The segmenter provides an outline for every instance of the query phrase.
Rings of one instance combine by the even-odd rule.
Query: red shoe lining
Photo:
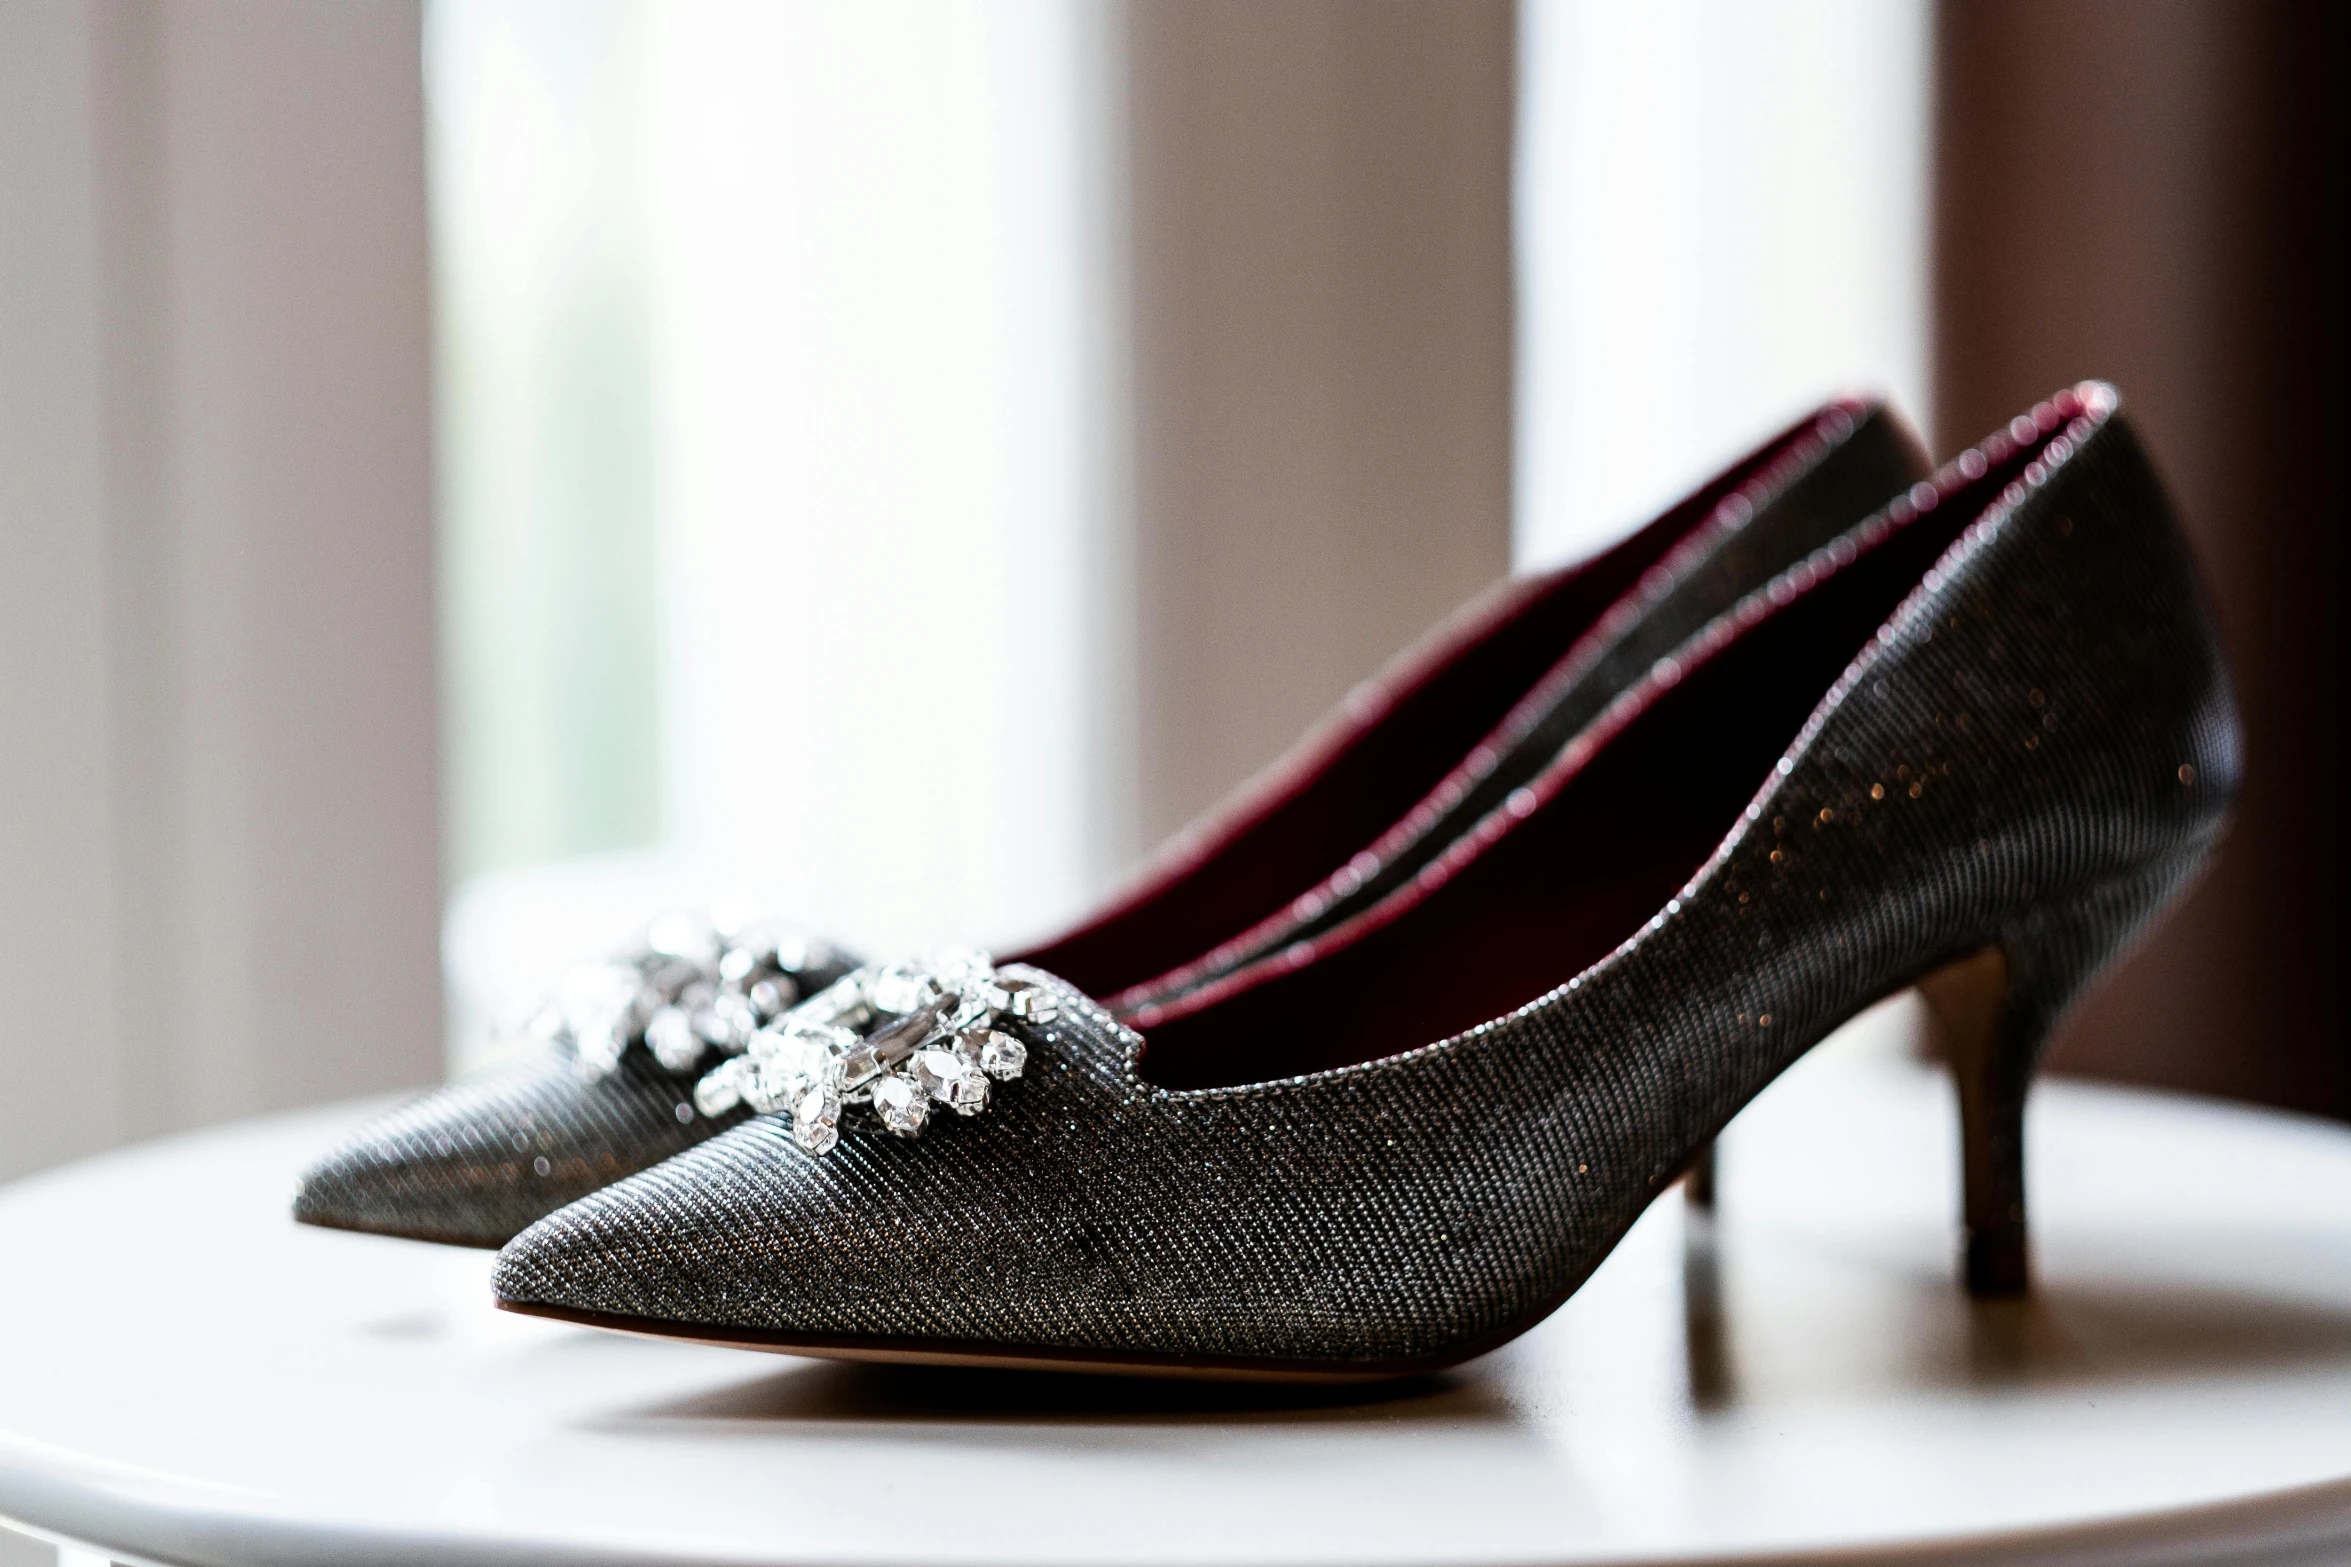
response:
[[[1249,787],[1228,807],[1172,844],[1133,889],[1075,930],[1001,959],[1047,968],[1092,995],[1111,995],[1153,977],[1285,907],[1405,815],[1490,731],[1579,635],[1728,499],[1796,445],[1837,421],[1860,418],[1862,404],[1836,403],[1779,434],[1629,539],[1587,562],[1507,587],[1354,695],[1324,734]]]
[[[1520,791],[1416,880],[1355,919],[1132,1019],[1149,1036],[1143,1075],[1168,1088],[1206,1088],[1266,1080],[1374,1060],[1450,1036],[1530,1002],[1608,955],[1659,911],[1708,859],[1829,688],[1932,564],[2086,407],[2081,396],[2068,392],[2023,417],[1865,525],[1717,622],[1569,746],[1536,784]]]

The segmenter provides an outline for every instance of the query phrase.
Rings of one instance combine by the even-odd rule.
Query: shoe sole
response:
[[[331,1218],[297,1215],[294,1222],[310,1227],[346,1233],[359,1234],[459,1248],[496,1252],[506,1243],[501,1240],[472,1237],[461,1237],[417,1231],[342,1223]]]
[[[1236,1382],[1311,1384],[1363,1384],[1427,1375],[1470,1360],[1493,1345],[1437,1359],[1382,1363],[1277,1363],[1239,1358],[1137,1354],[1112,1358],[1085,1351],[1034,1347],[1008,1348],[944,1341],[764,1332],[746,1328],[703,1328],[658,1319],[609,1314],[500,1299],[501,1310],[641,1337],[826,1360]]]

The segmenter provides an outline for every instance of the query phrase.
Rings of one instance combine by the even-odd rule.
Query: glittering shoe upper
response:
[[[1705,1140],[1789,1063],[1862,1005],[2005,933],[2020,959],[2060,946],[2072,971],[2093,972],[2184,885],[2221,829],[2239,772],[2233,707],[2194,571],[2149,466],[2100,387],[2046,404],[1919,491],[1762,588],[1659,662],[1478,827],[1476,845],[1366,912],[1306,969],[1270,960],[1234,991],[1136,1034],[1047,973],[1008,971],[1054,996],[1058,1016],[1026,1034],[1027,1072],[981,1116],[943,1118],[918,1140],[848,1124],[826,1157],[810,1157],[783,1116],[763,1116],[541,1221],[501,1252],[494,1283],[505,1304],[621,1326],[783,1346],[1269,1370],[1408,1371],[1449,1363],[1522,1332],[1574,1290]]]

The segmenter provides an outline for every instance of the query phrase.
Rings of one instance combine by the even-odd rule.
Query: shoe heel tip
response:
[[[2011,1299],[2030,1292],[2030,1279],[2027,1248],[2022,1233],[1969,1236],[1965,1249],[1963,1265],[1964,1288],[1971,1297],[1980,1300]]]

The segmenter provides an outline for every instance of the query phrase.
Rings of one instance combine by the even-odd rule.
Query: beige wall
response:
[[[0,0],[0,588],[0,1003],[0,1175],[157,1130],[431,1078],[439,1070],[438,851],[422,110],[417,0],[146,0]]]
[[[1356,681],[1508,566],[1510,530],[1510,176],[1514,10],[1505,0],[1292,0],[1133,0],[1128,9],[1141,833],[1146,844],[1180,826],[1277,753]]]

